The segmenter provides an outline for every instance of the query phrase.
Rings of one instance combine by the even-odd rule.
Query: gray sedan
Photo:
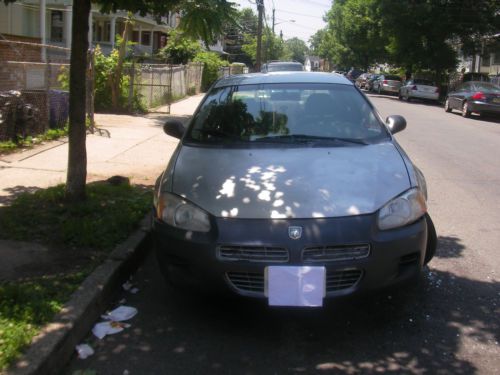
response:
[[[476,81],[469,81],[461,85],[454,91],[448,93],[444,107],[446,112],[450,112],[455,109],[461,111],[463,117],[468,117],[473,113],[478,113],[479,115],[490,114],[498,116],[500,113],[500,87],[488,82]]]
[[[181,139],[164,173],[158,178],[155,189],[153,235],[159,265],[167,280],[175,285],[195,285],[200,288],[223,290],[249,297],[265,298],[271,306],[321,306],[324,298],[333,298],[416,280],[423,266],[433,258],[436,244],[436,234],[427,210],[426,180],[392,136],[406,127],[405,119],[395,114],[383,120],[366,97],[346,78],[326,73],[280,72],[227,77],[214,84],[203,100],[186,130],[179,121],[169,120],[164,127],[166,133]]]

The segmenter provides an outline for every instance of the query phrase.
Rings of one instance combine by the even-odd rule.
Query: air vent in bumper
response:
[[[360,259],[368,257],[370,253],[370,247],[367,243],[362,245],[334,246],[322,246],[305,248],[302,252],[302,260],[309,263],[332,261],[344,261]]]
[[[288,262],[289,256],[287,249],[283,248],[273,247],[231,246],[220,246],[218,249],[218,256],[220,260],[235,261],[264,262],[277,263]]]

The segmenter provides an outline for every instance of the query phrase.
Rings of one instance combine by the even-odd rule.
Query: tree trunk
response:
[[[85,192],[87,169],[86,140],[86,110],[85,106],[86,90],[86,73],[88,42],[88,33],[89,27],[88,22],[90,11],[90,0],[73,0],[72,28],[72,37],[70,67],[69,121],[69,141],[68,162],[66,186],[66,199],[73,201],[80,201],[85,199]]]

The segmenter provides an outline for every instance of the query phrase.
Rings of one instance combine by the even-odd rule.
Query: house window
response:
[[[149,46],[151,41],[151,32],[149,31],[143,31],[141,37],[141,44],[144,45]]]
[[[481,57],[481,66],[485,67],[489,67],[490,65],[490,54],[486,54],[482,56]]]
[[[132,35],[132,42],[136,42],[137,44],[139,41],[139,31],[135,30],[133,30]]]
[[[61,11],[51,11],[51,22],[50,37],[51,41],[56,42],[62,42],[63,40],[63,29],[64,25],[63,18],[63,12]]]

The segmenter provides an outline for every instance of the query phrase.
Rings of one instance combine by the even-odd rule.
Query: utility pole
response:
[[[264,7],[263,0],[256,0],[258,13],[258,19],[257,40],[256,62],[255,67],[257,72],[259,72],[261,67],[261,53],[262,35],[263,9]]]
[[[275,10],[273,7],[272,12],[272,32],[274,36],[275,28]]]

